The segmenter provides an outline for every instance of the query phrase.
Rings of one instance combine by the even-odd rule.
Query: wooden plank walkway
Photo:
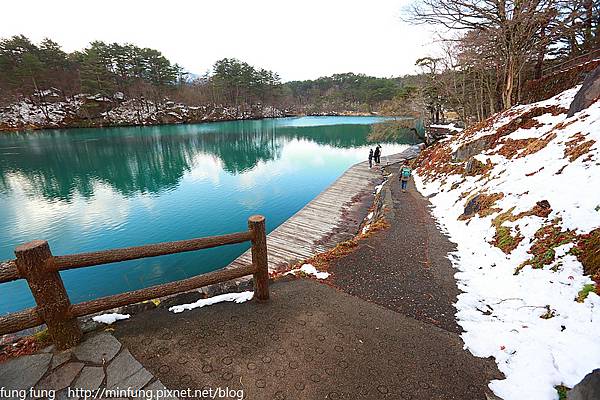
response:
[[[383,181],[380,168],[369,169],[367,162],[361,162],[351,167],[331,185],[295,214],[271,232],[267,237],[269,271],[274,271],[304,260],[336,246],[340,242],[356,236],[357,230],[350,232],[342,227],[344,216],[352,206],[354,200],[358,195],[374,190],[375,186]],[[412,158],[418,154],[419,146],[412,146],[404,152],[388,156],[382,156],[382,166],[401,161],[406,158]],[[251,253],[249,249],[230,264],[227,268],[245,266],[251,263]]]

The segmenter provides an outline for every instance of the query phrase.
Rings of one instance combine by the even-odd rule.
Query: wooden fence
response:
[[[265,220],[263,216],[256,215],[249,218],[247,231],[224,235],[111,250],[60,256],[53,255],[46,241],[38,240],[19,246],[15,250],[16,259],[0,263],[0,284],[20,279],[26,279],[36,303],[36,307],[0,317],[0,335],[15,332],[40,325],[46,324],[56,348],[62,350],[72,347],[80,341],[82,334],[77,318],[83,316],[118,307],[186,291],[252,274],[254,279],[254,298],[258,300],[268,300],[269,292]],[[244,242],[252,241],[252,265],[228,269],[223,269],[183,280],[102,298],[77,304],[71,304],[59,273],[60,271],[130,260],[191,251]]]
[[[542,76],[544,76],[562,71],[584,63],[592,61],[596,59],[600,58],[600,49],[595,49],[586,53],[574,58],[567,60],[563,62],[545,67],[542,71]]]

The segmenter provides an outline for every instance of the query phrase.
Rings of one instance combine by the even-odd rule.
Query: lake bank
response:
[[[66,100],[58,100],[45,104],[36,103],[28,99],[0,108],[0,133],[27,131],[49,129],[92,128],[154,126],[177,124],[192,124],[229,121],[254,120],[273,118],[313,116],[378,116],[377,113],[344,110],[318,113],[308,113],[301,110],[258,104],[231,106],[219,104],[209,104],[198,106],[192,106],[171,101],[159,103],[141,99],[131,99],[113,98],[97,95],[92,96],[81,94]]]

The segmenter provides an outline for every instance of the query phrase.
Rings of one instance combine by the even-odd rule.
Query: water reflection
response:
[[[367,144],[366,136],[371,127],[364,125],[286,126],[277,121],[264,120],[200,125],[189,125],[55,131],[13,134],[0,138],[0,195],[7,194],[16,189],[8,177],[16,173],[28,183],[28,195],[53,200],[71,200],[75,194],[89,199],[94,193],[95,182],[103,182],[125,196],[129,196],[141,193],[159,193],[176,187],[184,174],[195,168],[194,161],[201,155],[211,155],[219,158],[222,169],[231,174],[239,174],[254,168],[259,162],[279,159],[283,145],[294,139],[302,139],[339,148],[361,147]]]

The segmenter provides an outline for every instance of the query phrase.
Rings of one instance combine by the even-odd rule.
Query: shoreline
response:
[[[188,125],[212,123],[224,122],[247,121],[253,121],[265,119],[291,118],[312,117],[381,117],[398,118],[403,116],[374,113],[370,113],[347,111],[339,112],[315,113],[283,113],[280,115],[261,115],[242,117],[232,117],[193,119],[183,121],[159,121],[148,123],[121,123],[117,122],[113,123],[95,123],[85,124],[86,119],[74,124],[65,123],[54,125],[25,125],[17,127],[9,127],[7,122],[0,121],[0,135],[4,134],[19,133],[31,133],[44,130],[96,129],[111,128],[146,127],[177,125]]]
[[[382,174],[384,167],[416,156],[420,150],[420,145],[413,145],[400,153],[382,157],[382,162],[379,167],[369,168],[366,161],[355,164],[347,169],[341,176],[301,209],[267,235],[267,245],[269,249],[269,272],[277,272],[291,264],[296,264],[333,248],[338,244],[356,236],[364,225],[368,210],[372,208],[383,186],[388,181]],[[230,268],[251,263],[251,251],[246,251],[225,268]]]

